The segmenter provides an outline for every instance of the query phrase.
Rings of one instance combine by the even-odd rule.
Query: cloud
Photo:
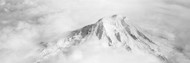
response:
[[[22,1],[28,1],[26,0],[20,1],[6,0],[5,4],[2,4],[1,11],[2,9],[0,16],[2,16],[0,19],[1,20],[0,23],[1,24],[0,29],[1,27],[0,34],[0,45],[1,43],[0,50],[1,51],[0,58],[2,63],[13,63],[11,62],[20,63],[30,63],[35,61],[35,55],[38,55],[39,53],[39,49],[43,46],[38,44],[41,42],[50,42],[54,40],[59,38],[63,33],[64,32],[69,31],[74,29],[74,26],[75,24],[70,17],[67,16],[65,12],[63,12],[60,10],[51,10],[51,8],[47,8],[47,6],[38,4],[33,5],[24,4],[27,3]],[[24,7],[20,6],[23,5],[27,7],[31,7],[23,10]],[[29,3],[31,2],[26,2]],[[34,6],[37,5],[39,6]]]

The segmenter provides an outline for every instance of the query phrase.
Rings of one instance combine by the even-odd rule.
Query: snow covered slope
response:
[[[78,45],[86,43],[92,38],[97,38],[97,40],[104,40],[107,44],[108,47],[123,48],[127,50],[129,52],[136,53],[140,52],[139,53],[143,52],[149,54],[150,54],[156,57],[162,61],[168,63],[173,63],[178,61],[179,60],[172,58],[175,57],[176,57],[188,59],[181,53],[174,49],[174,48],[169,41],[170,40],[166,38],[156,37],[151,35],[151,34],[143,32],[143,31],[140,27],[136,26],[131,23],[127,21],[127,18],[119,15],[113,15],[109,17],[105,17],[101,19],[97,22],[96,23],[85,26],[83,28],[72,31],[68,33],[68,35],[57,41],[55,44],[51,45],[47,45],[47,47],[43,49],[39,57],[37,62],[40,62],[52,56],[58,55],[61,54],[71,48]],[[183,61],[182,63],[184,63]]]

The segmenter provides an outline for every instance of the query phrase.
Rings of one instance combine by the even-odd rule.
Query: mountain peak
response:
[[[97,20],[99,21],[93,24],[88,25],[76,30],[70,32],[67,37],[63,38],[63,40],[58,40],[55,46],[50,46],[42,51],[42,53],[40,57],[42,58],[47,57],[52,55],[50,54],[56,54],[61,51],[60,48],[62,49],[66,49],[70,47],[79,45],[80,44],[86,40],[88,40],[88,38],[94,36],[98,38],[100,40],[107,39],[108,42],[107,42],[109,46],[118,47],[123,47],[127,49],[128,50],[130,50],[137,47],[132,47],[135,46],[135,42],[131,42],[134,41],[143,39],[137,35],[140,35],[137,32],[137,31],[143,35],[140,31],[138,31],[135,27],[130,24],[126,23],[127,18],[120,15],[111,15],[113,16],[105,17],[104,18]],[[144,36],[145,38],[148,39],[144,34]]]
[[[86,40],[88,40],[91,36],[96,37],[100,40],[106,40],[109,46],[118,47],[122,47],[126,49],[126,50],[133,51],[143,51],[154,55],[159,58],[163,60],[167,60],[168,56],[167,55],[174,50],[168,45],[163,45],[162,43],[155,41],[152,39],[146,34],[141,31],[139,27],[138,28],[130,23],[127,22],[127,18],[120,15],[113,15],[109,17],[105,17],[99,20],[96,23],[85,26],[84,27],[70,32],[67,37],[63,38],[62,40],[58,40],[56,44],[54,46],[50,46],[42,51],[40,58],[42,58],[57,54],[62,51],[73,46],[76,46],[80,44]]]
[[[114,25],[115,27],[116,25],[124,22],[126,18],[127,17],[124,17],[120,15],[111,15],[113,16],[102,18],[101,22],[102,21],[104,24]]]

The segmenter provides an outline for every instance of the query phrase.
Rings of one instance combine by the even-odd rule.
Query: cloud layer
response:
[[[187,17],[190,15],[188,12],[190,9],[189,4],[190,2],[185,0],[159,0],[155,1],[149,0],[0,0],[0,62],[5,63],[29,63],[35,60],[34,56],[38,54],[38,49],[44,46],[40,46],[41,42],[51,42],[56,40],[63,36],[67,32],[95,22],[99,19],[103,17],[108,16],[115,14],[120,14],[128,17],[130,21],[146,29],[148,29],[156,33],[161,31],[163,32],[167,32],[175,34],[176,38],[174,42],[175,45],[178,46],[179,51],[183,52],[187,55],[189,55],[189,42],[190,32],[189,23],[190,18]],[[105,55],[105,57],[110,57],[107,51],[103,52],[100,52],[100,55]],[[113,53],[116,57],[120,58],[119,54]],[[88,60],[91,61],[96,61],[92,60],[98,57],[94,56],[92,57],[96,57]],[[81,63],[85,63],[85,61],[81,61]],[[80,48],[79,51],[75,51],[80,53]],[[111,58],[106,60],[112,60]]]

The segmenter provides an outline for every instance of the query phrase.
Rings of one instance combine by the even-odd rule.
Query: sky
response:
[[[82,27],[89,24],[95,23],[98,19],[115,14],[119,14],[125,16],[132,22],[136,25],[155,33],[155,35],[159,34],[163,34],[168,38],[174,39],[173,43],[179,51],[184,52],[188,57],[190,54],[189,45],[190,29],[189,25],[190,23],[189,19],[190,13],[190,1],[186,0],[0,0],[0,62],[7,63],[29,63],[35,60],[33,56],[37,55],[40,52],[36,52],[40,48],[44,48],[39,44],[42,42],[51,42],[56,40],[62,37],[65,33]],[[82,47],[73,52],[73,56],[75,56],[75,52],[78,54],[79,53],[83,54],[84,53],[91,55],[86,57],[90,59],[87,61],[81,61],[81,63],[88,63],[88,61],[92,61],[97,61],[92,59],[101,58],[101,55],[105,55],[108,61],[113,59],[120,58],[122,59],[117,61],[127,62],[122,58],[128,58],[118,54],[111,50],[95,53]],[[111,56],[108,55],[113,55],[117,58],[108,58]],[[81,49],[87,50],[87,52],[81,52]],[[69,59],[67,63],[75,63],[73,62],[69,62]],[[128,52],[123,55],[128,55]],[[96,63],[102,63],[100,62],[93,62]],[[104,60],[98,59],[96,59],[102,61]],[[110,62],[106,61],[103,63]],[[104,50],[103,48],[99,50]],[[112,52],[108,54],[108,52]],[[148,57],[151,58],[153,57]]]

